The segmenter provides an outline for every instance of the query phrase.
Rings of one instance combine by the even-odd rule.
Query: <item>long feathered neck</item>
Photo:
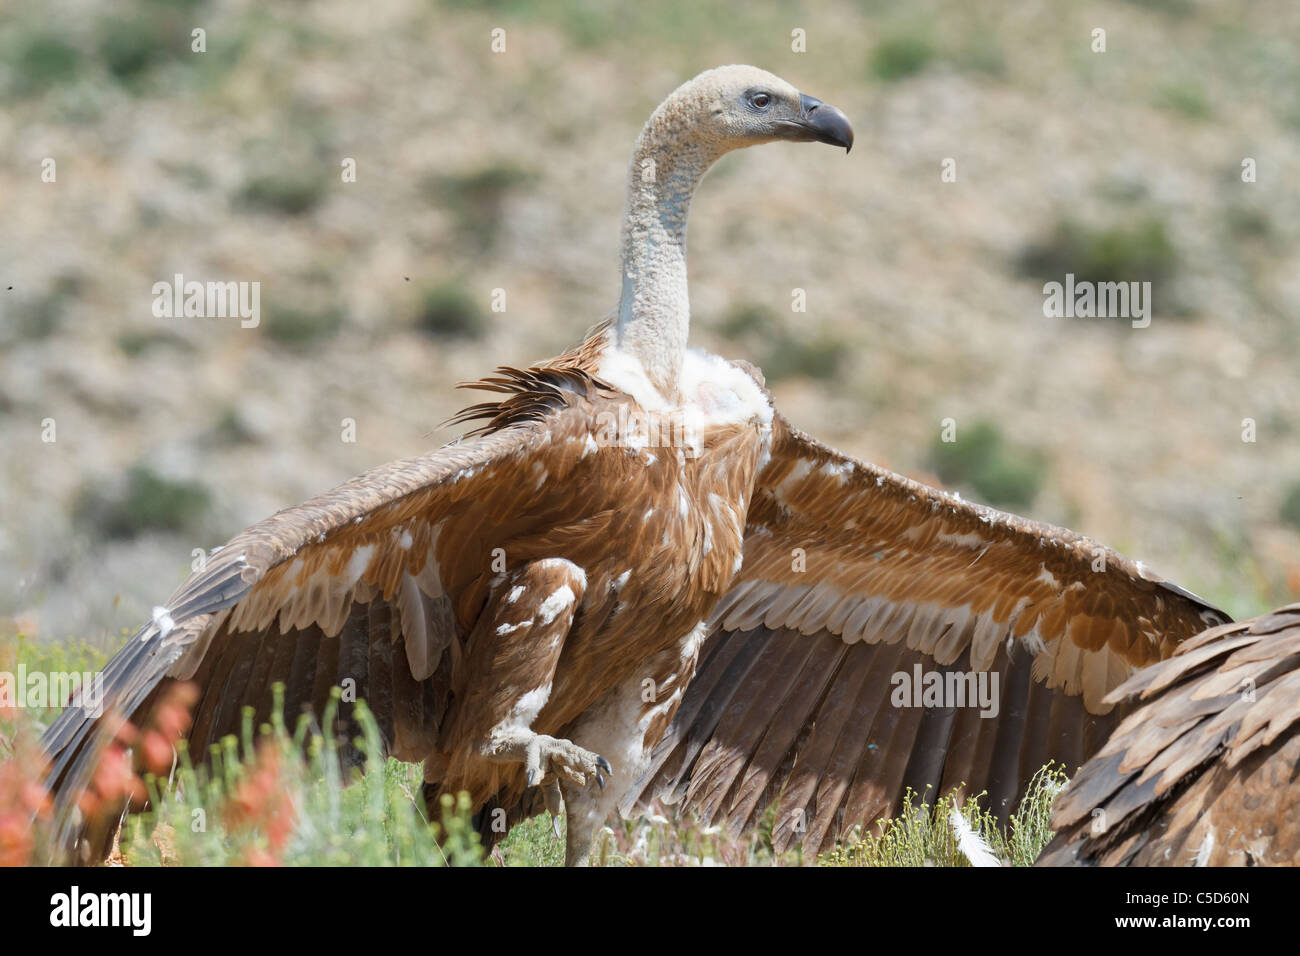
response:
[[[622,290],[615,332],[616,346],[638,359],[650,381],[668,402],[678,401],[678,384],[689,333],[689,305],[686,258],[686,233],[691,200],[697,185],[714,161],[729,150],[724,140],[703,135],[697,118],[709,108],[706,91],[692,89],[689,84],[671,95],[653,114],[638,139],[629,174],[628,196],[622,241]]]

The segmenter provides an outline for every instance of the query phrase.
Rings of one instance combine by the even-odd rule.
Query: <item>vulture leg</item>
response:
[[[581,716],[572,732],[573,738],[583,744],[614,755],[619,767],[610,774],[612,784],[595,789],[575,785],[560,779],[566,819],[566,866],[587,866],[597,833],[615,809],[623,793],[648,764],[648,752],[644,745],[645,729],[638,722],[642,709],[642,675],[638,673],[607,693]]]
[[[447,739],[465,741],[465,755],[501,764],[522,764],[528,787],[559,781],[582,788],[596,782],[602,786],[611,766],[603,757],[566,740],[535,732],[530,728],[550,696],[557,663],[587,583],[584,571],[564,558],[535,561],[503,577],[495,587],[470,636],[464,668],[464,698],[457,706]]]
[[[610,774],[609,786],[598,789],[575,787],[561,780],[567,824],[566,866],[587,866],[597,833],[650,766],[652,748],[665,731],[680,702],[683,688],[694,676],[700,647],[708,630],[703,621],[675,644],[644,662],[634,674],[606,694],[578,718],[571,731],[572,738],[584,747],[612,755],[618,767]]]

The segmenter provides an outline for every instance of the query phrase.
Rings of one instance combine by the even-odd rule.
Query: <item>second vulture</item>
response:
[[[854,133],[842,112],[751,66],[707,71],[677,89],[653,113],[637,141],[629,175],[618,313],[571,352],[525,369],[504,368],[472,386],[495,394],[459,417],[478,425],[460,440],[421,456],[384,465],[239,533],[184,583],[105,668],[105,718],[68,708],[44,736],[62,838],[87,860],[103,852],[75,811],[104,747],[124,717],[142,721],[172,681],[195,681],[200,693],[189,743],[195,754],[239,727],[244,705],[267,718],[275,682],[284,683],[286,707],[321,712],[333,688],[349,681],[378,718],[389,754],[422,764],[427,795],[468,791],[489,840],[502,834],[487,822],[565,808],[568,864],[586,863],[594,835],[613,811],[659,795],[737,829],[751,826],[775,802],[775,845],[817,852],[849,829],[895,811],[906,787],[985,790],[1003,820],[1026,781],[1051,758],[1075,767],[1099,748],[1121,715],[1105,697],[1136,669],[1169,656],[1180,641],[1227,618],[1124,556],[1072,532],[991,510],[848,457],[795,429],[776,410],[756,368],[688,348],[687,221],[693,192],[709,167],[730,150],[773,141],[820,142],[849,149]],[[338,715],[341,739],[356,733],[349,703]],[[916,697],[895,697],[900,682],[919,678]]]
[[[1038,865],[1175,866],[1300,866],[1300,603],[1250,620],[1214,627],[1183,643],[1172,658],[1141,671],[1114,691],[1111,698],[1136,705],[1103,748],[1076,774],[1057,800],[1052,823],[1058,833],[1037,861]]]

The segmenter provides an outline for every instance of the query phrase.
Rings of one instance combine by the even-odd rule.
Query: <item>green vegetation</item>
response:
[[[510,161],[503,160],[490,163],[471,171],[437,177],[429,183],[428,190],[433,200],[452,214],[459,239],[472,247],[465,252],[486,252],[494,247],[502,230],[505,203],[510,196],[536,179],[535,174]]]
[[[1162,85],[1157,92],[1156,105],[1176,112],[1190,119],[1201,120],[1209,118],[1212,111],[1206,94],[1200,86],[1189,81]]]
[[[1178,256],[1162,219],[1148,218],[1130,226],[1113,226],[1095,230],[1067,219],[1060,220],[1049,238],[1027,250],[1022,256],[1020,265],[1023,272],[1047,279],[1059,279],[1067,272],[1072,272],[1078,280],[1097,281],[1158,281],[1172,276],[1178,267]]]
[[[772,310],[765,306],[753,303],[741,302],[734,306],[723,320],[718,329],[721,334],[734,341],[752,335],[763,334],[775,324]]]
[[[121,5],[125,7],[101,18],[97,32],[99,39],[99,55],[110,72],[121,82],[129,86],[137,86],[152,69],[166,62],[179,60],[191,54],[191,30],[199,25],[194,18],[206,0],[138,0]]]
[[[514,826],[499,847],[501,860],[505,865],[515,867],[544,866],[563,866],[565,854],[565,822],[562,816],[559,822],[559,837],[555,834],[551,814],[543,813],[537,816],[521,822]]]
[[[1279,513],[1282,520],[1296,528],[1300,529],[1300,482],[1293,483],[1285,494]]]
[[[334,336],[345,322],[342,310],[335,306],[325,306],[319,309],[301,308],[278,303],[273,308],[267,310],[262,326],[266,335],[275,342],[284,346],[301,348],[316,344]]]
[[[843,357],[843,343],[828,334],[822,333],[811,336],[782,332],[767,347],[760,366],[768,382],[772,383],[791,378],[801,377],[828,383],[836,377]]]
[[[1107,282],[1148,281],[1152,283],[1153,309],[1168,312],[1173,311],[1166,283],[1176,275],[1180,267],[1179,257],[1163,219],[1151,216],[1128,225],[1116,225],[1103,228],[1091,228],[1066,218],[1060,219],[1048,237],[1024,250],[1019,257],[1018,268],[1021,273],[1045,281],[1062,281],[1065,273],[1073,273],[1076,281]]]
[[[919,32],[908,32],[889,36],[880,41],[873,50],[870,57],[870,72],[878,79],[888,82],[900,80],[923,71],[935,57],[935,51],[929,39]]]
[[[325,196],[326,188],[324,177],[311,169],[291,163],[281,169],[252,176],[245,183],[238,196],[239,203],[248,208],[257,209],[290,216],[302,215],[316,208]]]
[[[627,46],[639,51],[655,50],[657,55],[676,58],[675,63],[694,62],[698,70],[700,50],[721,38],[735,35],[742,29],[752,38],[768,35],[789,35],[789,9],[771,0],[747,3],[741,16],[732,5],[699,3],[694,0],[660,0],[652,4],[610,4],[595,0],[558,0],[544,5],[526,0],[446,0],[459,12],[488,13],[495,24],[508,17],[513,21],[556,30],[577,47],[587,49]]]
[[[1265,239],[1271,237],[1274,232],[1267,210],[1239,204],[1230,206],[1225,209],[1225,221],[1232,235],[1238,239]],[[1233,175],[1240,171],[1234,167]]]
[[[489,857],[483,853],[464,797],[427,809],[422,802],[420,767],[383,757],[379,728],[363,702],[353,712],[359,766],[344,770],[340,741],[333,736],[340,693],[336,691],[319,722],[304,714],[291,732],[282,719],[282,688],[277,684],[271,721],[255,728],[251,709],[245,709],[241,734],[226,737],[198,764],[180,743],[173,769],[167,749],[137,781],[138,792],[150,800],[147,811],[129,817],[120,839],[118,861],[131,865],[559,866],[564,856],[564,819],[560,817],[558,837],[547,813],[517,824]],[[1050,839],[1049,819],[1052,800],[1066,779],[1061,769],[1048,765],[1036,775],[1004,832],[979,803],[981,796],[958,801],[951,793],[934,809],[909,795],[902,815],[879,825],[879,833],[852,840],[816,860],[822,866],[965,866],[949,816],[955,807],[1004,864],[1028,866]],[[614,822],[598,836],[591,862],[605,866],[797,865],[804,860],[797,848],[775,860],[770,841],[772,810],[753,835],[737,839],[723,829],[653,814],[636,820]],[[98,671],[106,664],[106,652],[81,643],[40,642],[21,637],[0,647],[0,667],[26,666],[27,671]],[[28,752],[38,734],[56,715],[53,709],[0,713],[0,777],[23,769],[10,759]],[[44,826],[27,835],[29,860],[39,860],[47,850]],[[139,728],[142,754],[149,755],[147,738],[166,721]]]
[[[1129,4],[1158,13],[1183,16],[1194,11],[1194,0],[1128,0]]]
[[[422,295],[416,325],[419,330],[436,339],[476,339],[482,337],[487,327],[487,320],[483,308],[460,280],[449,280],[426,290]]]
[[[12,671],[20,664],[29,672],[62,673],[83,673],[100,671],[107,662],[110,652],[84,641],[52,641],[38,640],[20,633],[11,639],[0,633],[0,670]],[[43,730],[58,712],[54,708],[37,708],[26,710],[25,715],[38,731]],[[14,721],[0,719],[0,738],[12,738],[15,730]],[[5,756],[0,749],[0,760]]]
[[[845,349],[843,341],[828,333],[803,327],[794,322],[783,322],[773,309],[758,303],[740,302],[726,315],[717,330],[730,340],[741,343],[758,357],[758,363],[769,385],[782,380],[801,377],[819,381],[831,381],[838,373]]]
[[[256,432],[251,428],[238,408],[229,404],[220,411],[203,437],[204,441],[213,445],[229,447],[250,443],[256,440]]]
[[[229,736],[212,749],[209,761],[196,769],[182,743],[174,786],[149,775],[145,778],[153,809],[129,819],[120,844],[131,865],[229,865],[254,864],[381,866],[477,866],[484,859],[464,796],[458,805],[446,797],[431,824],[420,797],[420,767],[384,758],[378,724],[361,702],[353,713],[363,735],[355,741],[365,766],[351,770],[351,786],[345,786],[339,744],[331,734],[339,696],[337,691],[321,722],[325,732],[312,731],[310,719],[304,715],[292,737],[278,715],[254,738],[251,708],[246,709],[241,740]],[[277,687],[276,715],[281,712],[281,687]]]
[[[166,330],[158,330],[155,326],[150,328],[127,331],[116,337],[116,344],[123,354],[131,358],[138,358],[159,347],[167,347],[187,351],[192,349],[190,343],[181,335],[174,331]]]
[[[14,80],[18,92],[25,94],[39,93],[73,79],[77,74],[81,64],[81,54],[58,33],[41,31],[28,35],[19,42],[14,62]]]
[[[960,814],[1004,865],[1030,866],[1051,839],[1050,819],[1052,803],[1067,781],[1064,769],[1048,764],[1033,777],[1020,804],[1009,820],[1009,828],[1004,832],[990,813],[979,805],[979,796],[959,801],[956,793],[950,793],[933,806],[908,790],[901,815],[880,824],[880,831],[821,855],[817,863],[823,866],[959,866],[972,865],[959,848],[958,838],[950,819],[954,811]]]
[[[75,275],[62,275],[54,280],[47,288],[32,290],[34,294],[25,295],[21,292],[7,291],[8,300],[3,302],[6,312],[0,326],[0,343],[23,340],[37,341],[49,338],[61,329],[68,306],[81,289],[81,281]]]
[[[201,483],[166,478],[144,464],[136,464],[128,472],[124,481],[108,488],[92,483],[83,487],[75,510],[80,521],[90,525],[96,533],[110,539],[127,539],[149,530],[197,532],[211,504],[211,495]]]
[[[980,421],[971,425],[957,428],[956,441],[946,442],[937,436],[930,450],[930,466],[945,484],[969,487],[983,501],[998,507],[1024,508],[1033,503],[1045,477],[1045,464],[1040,456],[1012,448],[1006,444],[998,427],[986,421]]]

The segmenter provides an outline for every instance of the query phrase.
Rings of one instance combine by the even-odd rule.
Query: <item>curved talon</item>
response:
[[[606,782],[603,773],[612,773],[612,766],[604,757],[582,748],[571,741],[534,733],[525,728],[512,728],[494,737],[484,751],[493,759],[500,761],[522,760],[524,766],[526,786],[530,788],[544,784],[549,778],[552,786],[558,788],[559,781],[565,781],[576,786],[588,786],[594,777],[603,791]]]

